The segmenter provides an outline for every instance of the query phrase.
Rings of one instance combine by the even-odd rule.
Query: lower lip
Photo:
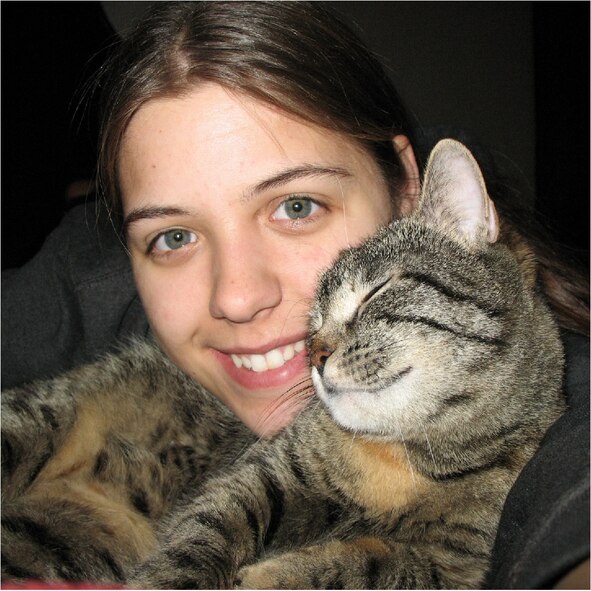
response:
[[[214,355],[229,376],[241,386],[251,390],[256,390],[286,385],[293,381],[297,376],[309,371],[307,351],[305,350],[299,353],[281,367],[263,372],[256,372],[243,368],[237,368],[233,362],[229,355],[213,350]]]

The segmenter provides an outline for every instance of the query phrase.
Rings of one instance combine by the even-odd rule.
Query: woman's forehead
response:
[[[163,134],[162,126],[172,124],[175,131],[179,125],[188,135],[197,125],[199,133],[206,134],[207,139],[239,134],[243,131],[251,135],[253,131],[265,133],[277,141],[279,136],[287,138],[291,136],[305,137],[307,142],[312,138],[333,141],[339,140],[339,144],[363,151],[357,141],[338,132],[318,125],[246,94],[230,90],[215,83],[201,83],[177,95],[160,97],[149,100],[137,109],[127,127],[123,137],[123,143],[127,143],[138,132],[145,140],[145,132],[152,127],[159,127],[158,133]]]
[[[302,121],[249,97],[230,93],[218,85],[209,84],[180,97],[155,99],[147,103],[136,112],[125,134],[120,157],[120,175],[124,194],[129,183],[174,182],[197,175],[202,179],[211,179],[213,183],[233,181],[250,185],[264,182],[271,174],[278,174],[281,170],[307,166],[339,169],[344,172],[343,176],[366,173],[368,168],[377,167],[370,157],[352,140],[339,134]]]

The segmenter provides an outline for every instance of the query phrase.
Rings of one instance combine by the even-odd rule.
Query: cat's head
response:
[[[360,432],[408,437],[442,418],[442,408],[460,407],[467,399],[487,390],[486,396],[497,396],[504,380],[515,380],[510,362],[519,360],[519,350],[527,341],[527,319],[533,308],[533,292],[517,260],[505,246],[498,244],[499,220],[474,157],[462,144],[452,140],[444,140],[435,147],[427,164],[420,202],[414,215],[392,223],[362,245],[345,251],[321,279],[312,313],[309,346],[313,380],[317,393],[339,425]],[[472,405],[471,413],[487,412],[487,400]],[[447,413],[451,421],[455,413]]]

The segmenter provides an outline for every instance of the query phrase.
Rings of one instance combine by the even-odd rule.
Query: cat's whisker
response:
[[[416,480],[414,471],[412,463],[409,455],[407,446],[403,436],[402,441],[407,459],[408,464],[410,471],[411,476],[413,483],[413,488],[417,489],[416,488]]]
[[[438,467],[437,466],[436,460],[434,455],[430,441],[426,430],[423,423],[421,421],[421,428],[425,437],[425,438],[433,464],[434,468]]]
[[[294,317],[304,319],[307,324],[309,313],[309,309],[313,301],[312,298],[307,297],[303,297],[296,300],[294,300],[285,317],[279,330],[277,337],[279,339],[284,333],[289,319]],[[302,306],[305,310],[296,315],[292,315],[293,311],[297,306]]]
[[[352,431],[351,433],[350,448],[350,453],[354,448],[355,442],[358,432],[356,431]]]
[[[314,390],[311,379],[309,376],[294,385],[270,404],[261,415],[256,425],[257,431],[265,427],[278,412],[288,411],[297,406],[303,406],[305,402],[314,396]]]
[[[395,416],[394,418],[397,424],[398,431],[400,436],[400,439],[403,445],[411,477],[413,483],[413,487],[416,491],[417,483],[412,463],[405,440],[404,435],[402,431],[397,417]]]

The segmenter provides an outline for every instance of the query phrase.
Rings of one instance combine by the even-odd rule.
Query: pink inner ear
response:
[[[468,238],[472,240],[476,239],[486,222],[487,213],[485,189],[479,177],[479,172],[467,156],[462,153],[449,159],[448,164],[450,176],[453,180],[453,190],[449,197],[458,220],[458,230]]]
[[[494,205],[488,196],[485,182],[477,162],[467,148],[455,140],[446,139],[440,141],[433,150],[426,168],[420,212],[429,223],[433,223],[457,238],[473,242],[489,241],[494,243],[498,236],[498,220]]]
[[[486,187],[480,169],[470,153],[464,149],[459,153],[455,153],[448,161],[449,172],[453,180],[453,195],[449,195],[453,202],[458,221],[458,229],[463,235],[471,240],[476,240],[480,236],[485,236],[488,242],[495,242],[498,236],[498,220],[494,204],[488,196]]]

